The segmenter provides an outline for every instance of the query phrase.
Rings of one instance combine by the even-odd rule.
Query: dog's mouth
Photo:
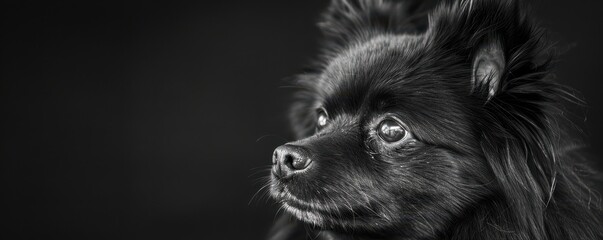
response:
[[[302,200],[293,194],[284,186],[280,186],[280,184],[273,184],[272,186],[271,193],[272,197],[280,203],[285,211],[291,214],[297,218],[308,223],[312,224],[316,226],[321,226],[325,221],[325,212],[329,211],[320,204],[309,201]]]
[[[364,226],[368,222],[375,223],[380,218],[379,209],[371,208],[372,204],[368,204],[354,207],[348,203],[344,204],[339,204],[333,201],[327,204],[317,200],[302,200],[294,194],[285,186],[278,184],[272,184],[271,196],[280,203],[284,210],[298,219],[314,226],[341,226],[354,228],[358,226]]]

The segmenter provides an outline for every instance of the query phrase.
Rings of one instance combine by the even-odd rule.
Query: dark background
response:
[[[2,239],[52,238],[182,239],[262,239],[274,218],[277,207],[261,194],[248,204],[253,195],[262,185],[263,168],[269,164],[272,150],[291,137],[286,116],[286,110],[291,93],[285,78],[299,72],[316,51],[318,34],[315,22],[326,1],[310,1],[200,1],[189,3],[143,1],[123,3],[77,1],[73,3],[46,1],[41,5],[22,1],[8,1],[1,5],[0,56],[1,96],[1,197]],[[589,105],[579,124],[584,127],[592,146],[586,150],[598,159],[603,153],[603,100],[601,76],[603,2],[595,0],[572,3],[565,1],[540,1],[533,3],[535,13],[564,49],[568,49],[557,71],[559,80],[582,92]]]

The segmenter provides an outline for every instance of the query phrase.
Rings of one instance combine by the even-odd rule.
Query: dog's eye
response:
[[[327,113],[324,110],[320,109],[322,110],[318,110],[317,117],[317,127],[318,129],[322,128],[327,125],[328,121],[328,117]]]
[[[380,137],[384,140],[388,142],[397,142],[403,139],[407,134],[406,130],[403,127],[400,123],[392,119],[385,119],[379,124],[378,129],[378,133]]]

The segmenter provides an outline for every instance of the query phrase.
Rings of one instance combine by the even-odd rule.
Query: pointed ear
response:
[[[467,85],[471,84],[471,94],[490,100],[501,94],[507,93],[519,81],[538,81],[547,75],[550,61],[554,55],[549,44],[544,38],[544,31],[534,25],[526,13],[526,5],[518,0],[444,0],[429,16],[429,27],[426,33],[426,42],[431,47],[431,51],[440,53],[441,56],[457,55],[464,66],[450,66],[450,68],[468,70],[469,75],[466,79]],[[467,65],[472,68],[467,69]]]
[[[484,92],[488,94],[487,98],[488,100],[495,96],[499,91],[501,87],[501,80],[506,66],[504,53],[501,44],[498,40],[488,40],[478,46],[473,57],[472,70],[472,76],[471,80],[472,86],[472,92]]]
[[[327,41],[328,47],[343,48],[351,43],[359,41],[367,40],[377,34],[390,33],[402,33],[423,32],[427,27],[427,14],[429,9],[433,8],[436,4],[437,0],[408,0],[404,1],[388,0],[332,0],[326,11],[322,14],[321,19],[318,25],[325,36]]]

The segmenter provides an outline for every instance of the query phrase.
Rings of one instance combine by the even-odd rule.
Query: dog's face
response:
[[[506,53],[497,38],[483,38],[469,47],[462,36],[454,36],[457,26],[442,31],[451,18],[467,18],[467,11],[453,16],[450,9],[439,8],[442,20],[432,19],[426,32],[415,34],[377,34],[367,37],[351,37],[342,45],[338,39],[327,51],[321,65],[313,72],[300,76],[301,83],[305,89],[294,106],[292,114],[293,122],[300,139],[277,148],[274,152],[271,187],[271,195],[280,202],[285,210],[300,220],[321,228],[385,233],[389,231],[417,236],[432,234],[439,231],[481,197],[492,190],[489,184],[493,177],[478,140],[484,129],[484,103],[499,94]],[[477,33],[480,29],[463,29]],[[330,11],[337,11],[336,4]]]
[[[430,227],[437,223],[423,221],[435,221],[444,216],[458,214],[476,193],[475,189],[466,187],[479,183],[480,179],[473,179],[472,172],[483,171],[484,167],[475,159],[477,154],[472,152],[476,144],[471,120],[473,112],[464,103],[471,100],[466,97],[470,87],[470,80],[463,84],[448,80],[455,77],[440,74],[434,70],[436,63],[418,59],[417,53],[430,50],[422,42],[422,37],[404,36],[383,36],[374,39],[349,50],[334,58],[314,81],[308,116],[312,116],[314,133],[298,141],[285,144],[275,150],[272,193],[283,205],[285,209],[303,221],[320,226],[349,229],[390,229],[394,226],[406,226],[424,231],[434,231]]]

